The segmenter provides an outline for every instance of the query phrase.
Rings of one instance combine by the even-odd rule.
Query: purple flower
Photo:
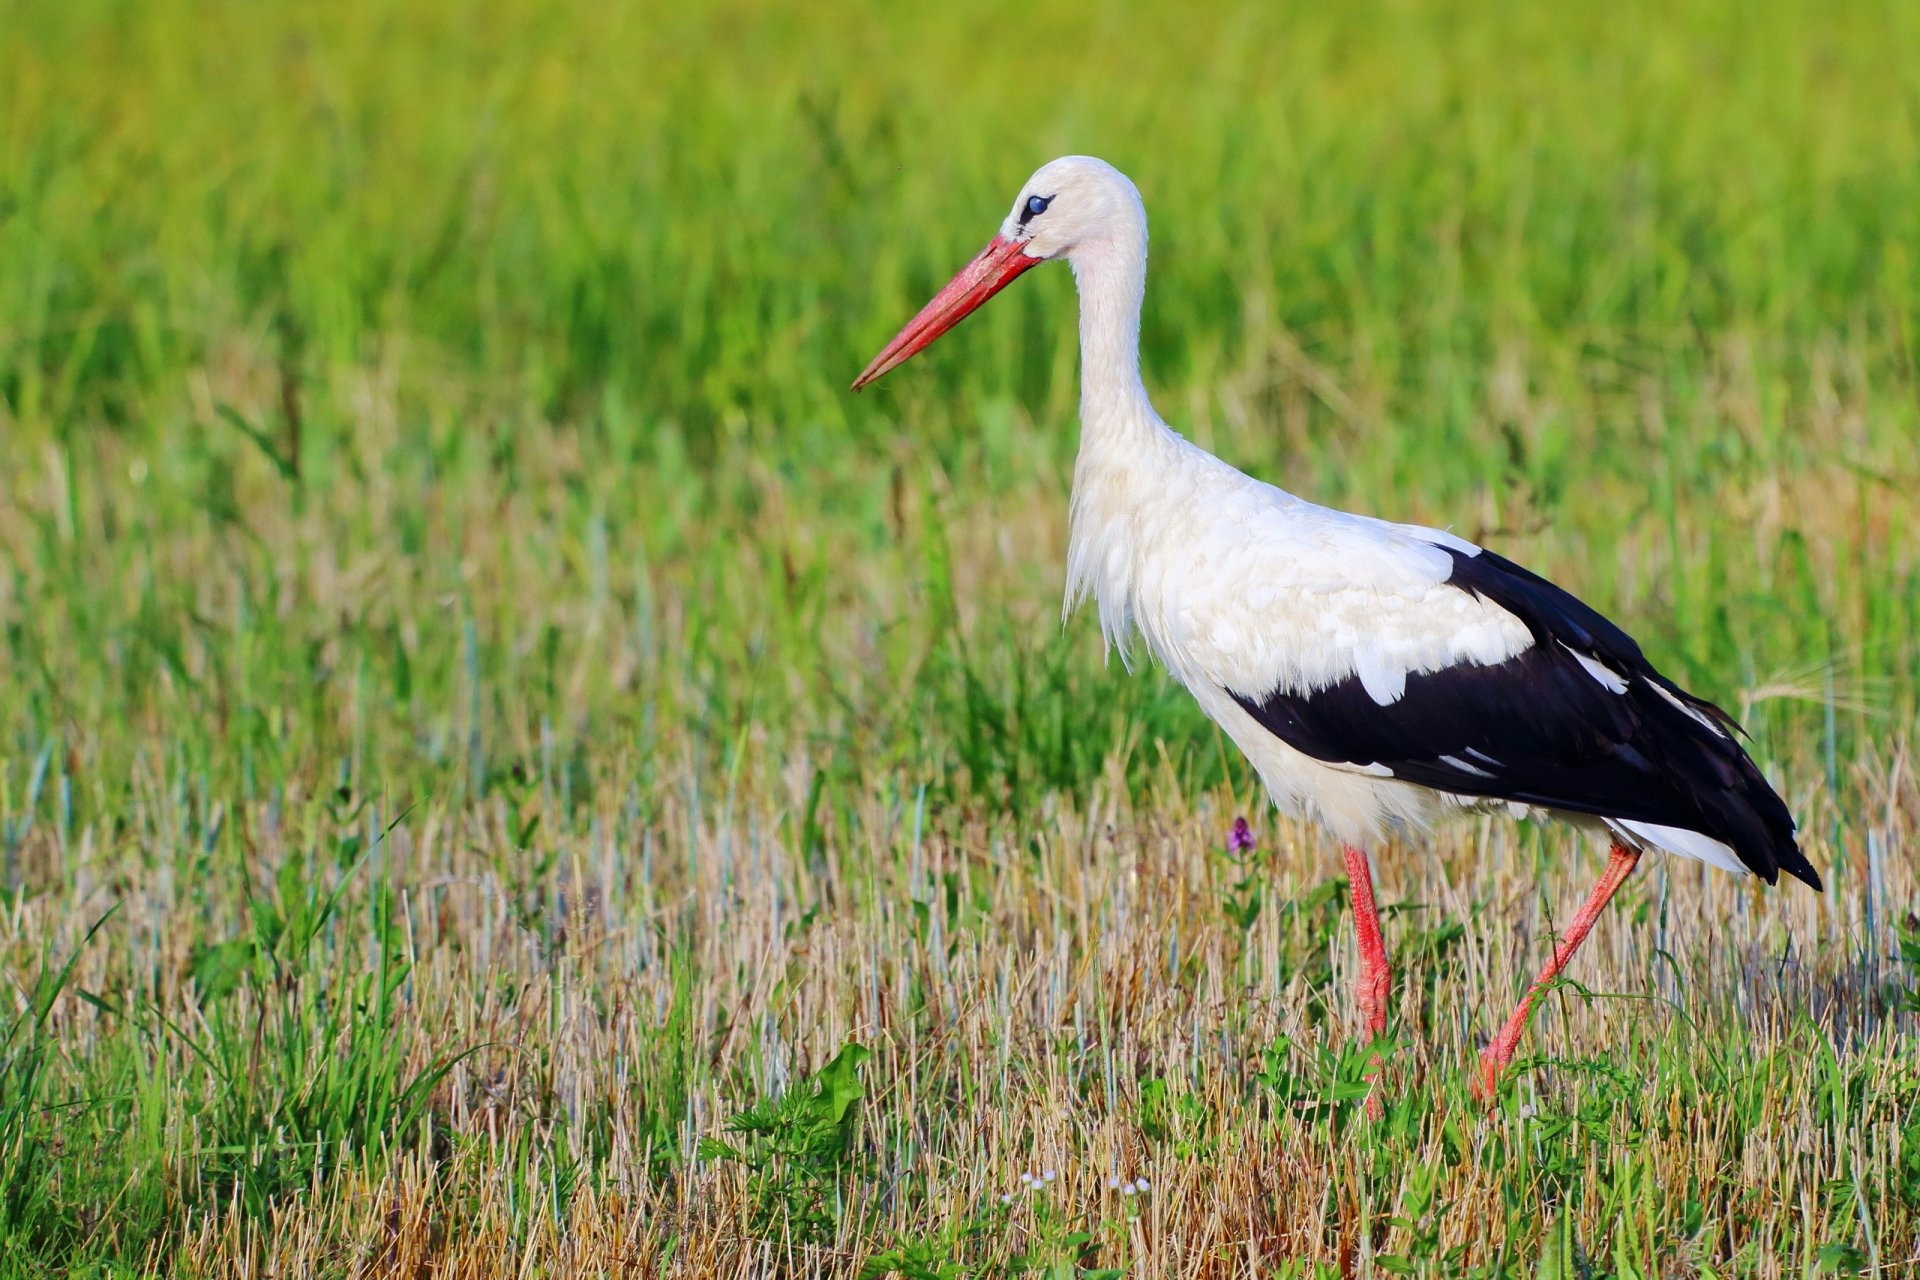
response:
[[[1255,846],[1255,841],[1247,821],[1243,816],[1235,820],[1229,839],[1228,849],[1235,855],[1243,855],[1253,850]]]

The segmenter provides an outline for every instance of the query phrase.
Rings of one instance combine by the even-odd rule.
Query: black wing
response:
[[[1566,591],[1490,551],[1474,555],[1444,548],[1455,561],[1449,583],[1504,608],[1525,623],[1535,643],[1508,661],[1490,665],[1464,664],[1428,673],[1408,673],[1403,697],[1384,707],[1366,691],[1357,675],[1311,692],[1230,693],[1256,720],[1293,748],[1325,762],[1383,766],[1398,778],[1458,795],[1497,799],[1697,831],[1729,845],[1745,865],[1772,885],[1781,870],[1818,889],[1821,879],[1798,848],[1790,811],[1733,736],[1738,727],[1726,712],[1684,692],[1654,670],[1633,638]]]

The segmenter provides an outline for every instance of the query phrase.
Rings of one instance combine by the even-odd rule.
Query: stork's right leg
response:
[[[1378,1040],[1385,1031],[1390,990],[1390,968],[1384,945],[1368,856],[1365,851],[1347,846],[1343,851],[1348,875],[1360,960],[1360,971],[1356,987],[1356,1000],[1369,1040]],[[1373,1056],[1368,1077],[1375,1085],[1367,1100],[1367,1113],[1377,1120],[1385,1110],[1378,1089],[1378,1080],[1384,1066],[1378,1053]]]

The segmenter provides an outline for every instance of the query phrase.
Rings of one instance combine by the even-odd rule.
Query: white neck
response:
[[[1123,436],[1165,427],[1152,408],[1140,376],[1139,332],[1145,285],[1146,255],[1144,219],[1136,230],[1121,227],[1109,235],[1076,247],[1069,256],[1076,278],[1080,309],[1082,450],[1123,445]]]
[[[1079,293],[1081,350],[1081,442],[1075,468],[1071,506],[1066,611],[1091,594],[1098,602],[1102,629],[1109,642],[1123,648],[1133,620],[1135,527],[1138,514],[1151,503],[1156,483],[1179,440],[1153,410],[1140,375],[1139,331],[1145,284],[1146,230],[1143,212],[1133,225],[1121,224],[1096,240],[1084,241],[1069,252]]]

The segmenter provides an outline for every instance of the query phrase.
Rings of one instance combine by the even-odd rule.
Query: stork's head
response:
[[[1025,271],[1046,261],[1110,246],[1144,253],[1146,215],[1133,182],[1106,162],[1091,157],[1067,156],[1048,162],[1027,179],[998,233],[873,360],[851,386],[857,391],[924,349]]]

